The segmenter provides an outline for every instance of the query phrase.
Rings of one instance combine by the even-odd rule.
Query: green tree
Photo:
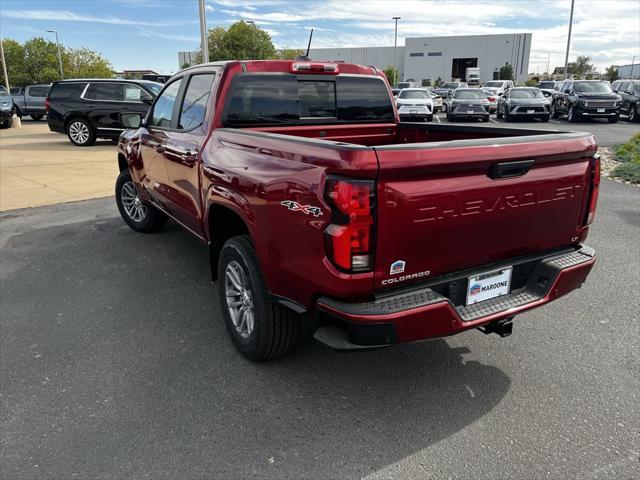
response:
[[[27,84],[29,80],[25,70],[24,63],[25,58],[24,51],[24,47],[17,41],[9,39],[2,39],[5,57],[7,64],[7,71],[9,78],[10,86],[22,86]],[[4,84],[4,77],[2,81]]]
[[[229,60],[266,59],[270,59],[277,58],[276,50],[271,40],[269,33],[254,24],[249,24],[243,21],[240,21],[233,24],[227,29],[223,27],[219,27],[209,30],[208,35],[208,43],[209,57],[210,61]],[[198,56],[197,62],[201,64],[201,56]]]
[[[524,85],[528,87],[535,87],[539,80],[539,79],[532,78],[525,81]]]
[[[111,64],[97,53],[91,50],[83,48],[77,49],[67,49],[63,56],[63,67],[66,78],[108,78],[113,76],[113,70]]]
[[[618,66],[614,65],[611,65],[606,69],[605,74],[606,78],[611,82],[612,82],[620,78],[619,73]]]
[[[440,76],[439,77],[438,76],[434,82],[434,87],[438,88],[438,87],[442,86],[444,82],[443,81]]]
[[[390,65],[385,69],[383,71],[390,85],[393,85],[398,82],[400,78],[399,73],[397,69],[395,69],[395,76],[394,75],[394,67]],[[395,78],[395,82],[394,83],[394,78]]]
[[[295,60],[296,57],[304,55],[305,51],[301,49],[282,49],[276,53],[276,59],[287,60]]]
[[[23,44],[9,39],[3,40],[8,73],[11,86],[24,86],[37,83],[49,83],[60,79],[60,74],[57,45],[40,37],[34,37]],[[65,78],[92,77],[111,77],[113,74],[110,63],[97,53],[86,48],[74,49],[68,49],[61,46],[61,54]]]
[[[513,80],[513,68],[511,64],[507,63],[502,67],[499,70],[499,80]]]
[[[591,58],[587,56],[578,56],[575,62],[571,64],[569,70],[571,71],[575,78],[580,78],[588,74],[592,71],[594,67],[591,62]]]

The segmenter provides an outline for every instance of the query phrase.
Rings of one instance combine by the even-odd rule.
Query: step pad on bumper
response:
[[[344,302],[324,297],[320,298],[318,302],[319,308],[335,312],[339,312],[348,316],[367,316],[372,317],[390,315],[416,309],[422,307],[443,302],[448,302],[463,322],[468,322],[484,317],[528,304],[544,298],[549,291],[560,271],[593,260],[596,251],[583,245],[579,250],[549,256],[541,259],[532,273],[527,285],[506,295],[468,306],[460,305],[456,306],[446,297],[426,287],[419,288],[389,295],[381,296],[369,302],[355,303]]]

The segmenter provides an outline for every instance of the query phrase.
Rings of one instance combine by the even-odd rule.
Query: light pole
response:
[[[564,72],[565,74],[565,79],[568,78],[568,62],[570,46],[571,35],[574,7],[574,1],[576,0],[572,0],[571,5],[570,18],[568,35],[566,51],[565,60]]]
[[[4,76],[6,85],[5,86],[8,92],[10,91],[10,87],[9,80],[7,72],[6,62],[4,54],[3,43],[3,38],[0,38],[0,55],[2,63]]]
[[[251,20],[247,20],[246,23],[250,25],[251,25],[252,31],[252,49],[251,47],[253,57],[254,60],[255,58],[255,21]]]
[[[397,61],[397,54],[396,56],[397,48],[397,30],[398,20],[402,18],[400,17],[392,17],[392,20],[393,18],[395,22],[395,26],[394,47],[394,60],[393,81],[393,85],[396,85],[396,81]]]
[[[55,30],[47,30],[48,33],[54,33],[56,38],[57,50],[58,54],[59,66],[60,71],[61,79],[64,79],[63,69],[62,62],[61,51],[59,42],[58,37],[58,32]]]
[[[199,0],[199,18],[201,39],[201,43],[202,63],[208,63],[209,61],[208,43],[207,34],[206,20],[205,11],[205,5],[204,0]]]

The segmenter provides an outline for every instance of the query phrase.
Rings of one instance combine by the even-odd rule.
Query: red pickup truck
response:
[[[380,69],[352,64],[305,61],[232,61],[201,65],[183,70],[169,80],[145,118],[123,112],[122,122],[131,128],[120,136],[118,159],[121,173],[116,184],[116,203],[125,222],[137,232],[155,232],[171,217],[209,246],[211,268],[225,322],[235,346],[248,358],[262,360],[285,354],[306,334],[338,349],[372,348],[454,334],[473,328],[505,336],[511,333],[513,315],[547,303],[581,286],[595,261],[594,251],[583,244],[595,212],[600,179],[595,137],[587,133],[400,122],[389,85]]]

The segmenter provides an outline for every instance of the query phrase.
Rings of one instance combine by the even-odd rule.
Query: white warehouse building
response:
[[[532,34],[528,33],[510,34],[405,38],[405,46],[398,46],[396,51],[399,80],[419,82],[423,80],[435,81],[439,77],[446,82],[455,79],[465,80],[467,67],[479,67],[481,82],[497,79],[499,69],[507,63],[512,64],[515,82],[523,82],[527,80]],[[394,64],[394,46],[386,47],[337,48],[312,48],[309,55],[311,59],[372,65],[384,69]]]

